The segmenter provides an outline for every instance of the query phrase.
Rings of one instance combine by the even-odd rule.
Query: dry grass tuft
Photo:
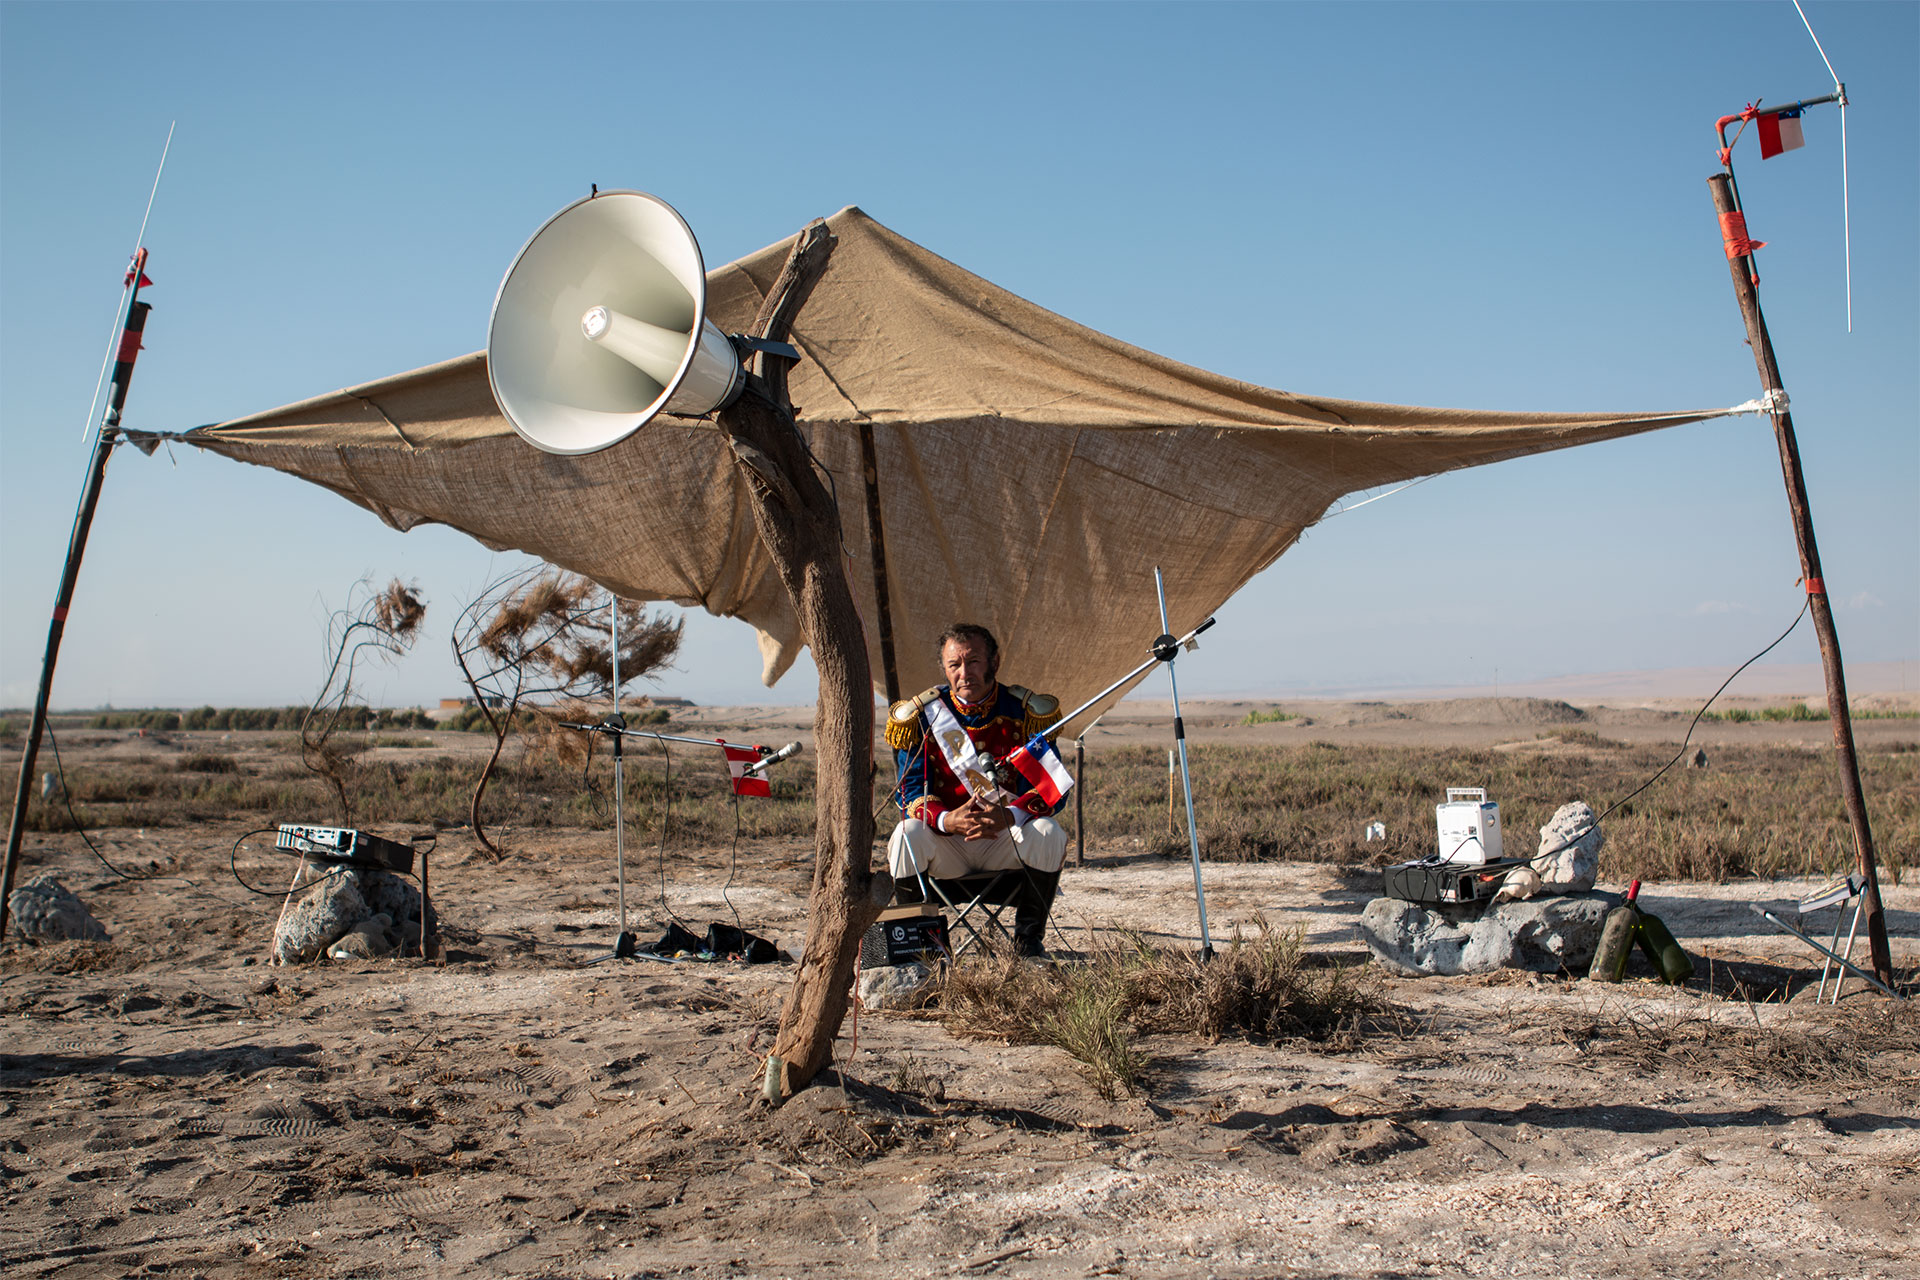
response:
[[[1192,952],[1152,952],[1150,961],[1141,965],[1134,980],[1134,1015],[1143,1029],[1191,1034],[1214,1042],[1233,1033],[1264,1040],[1303,1040],[1342,1050],[1357,1047],[1368,1020],[1388,1012],[1375,969],[1309,964],[1302,929],[1277,930],[1256,912],[1254,937],[1246,939],[1237,928],[1233,940],[1209,962]]]
[[[1920,1010],[1913,1001],[1862,1001],[1820,1026],[1731,1022],[1699,1014],[1663,1017],[1634,1014],[1613,1023],[1591,1018],[1562,1018],[1556,1030],[1588,1060],[1628,1068],[1644,1076],[1671,1076],[1745,1084],[1756,1088],[1884,1086],[1906,1101],[1920,1100]]]
[[[1392,1017],[1372,971],[1311,964],[1300,930],[1277,931],[1256,916],[1257,933],[1250,939],[1238,936],[1209,962],[1193,952],[1160,949],[1133,934],[1100,943],[1085,960],[1046,968],[998,952],[951,967],[938,994],[944,1023],[957,1034],[1058,1047],[1080,1061],[1089,1084],[1105,1099],[1139,1091],[1152,1059],[1134,1040],[1141,1033],[1184,1035],[1215,1041],[1232,1034],[1259,1040],[1303,1040],[1342,1050],[1357,1046],[1366,1030]]]

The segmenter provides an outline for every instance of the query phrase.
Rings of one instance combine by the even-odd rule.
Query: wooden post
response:
[[[1084,737],[1077,737],[1076,742],[1075,778],[1078,784],[1075,788],[1075,804],[1076,866],[1085,866],[1085,830],[1083,801],[1087,783],[1085,768]]]
[[[840,559],[841,527],[838,513],[793,419],[783,360],[756,355],[742,396],[716,418],[745,477],[758,533],[792,601],[818,670],[815,867],[808,905],[809,931],[795,979],[784,1006],[766,1076],[775,1101],[801,1090],[831,1061],[834,1037],[846,1015],[860,940],[892,893],[891,877],[872,872],[873,689],[864,633]],[[760,309],[750,336],[783,341],[794,317],[827,265],[836,240],[822,221],[805,228]]]
[[[23,753],[0,880],[0,937],[4,937],[9,915],[9,904],[23,840],[38,747],[47,724],[52,684],[66,624],[108,462],[119,435],[119,425],[151,304],[137,300],[148,250],[139,248],[128,276],[121,340],[110,386],[106,416],[95,434],[90,461],[52,611],[41,674]]]
[[[859,428],[866,502],[871,570],[873,575],[885,697],[889,706],[902,699],[895,656],[888,573],[878,477],[876,448],[871,422],[862,421]]]
[[[1866,883],[1862,898],[1873,967],[1882,981],[1892,986],[1893,974],[1883,906],[1878,884],[1875,851],[1858,768],[1840,648],[1824,583],[1803,473],[1790,413],[1746,253],[1738,253],[1729,257],[1733,285],[1764,390],[1776,404],[1772,416],[1803,577],[1821,652],[1842,795],[1853,832],[1859,871]],[[1729,176],[1719,173],[1708,180],[1725,239],[1728,216],[1738,211]]]
[[[1170,838],[1176,835],[1175,806],[1175,752],[1170,750],[1168,756],[1168,780],[1167,807]]]

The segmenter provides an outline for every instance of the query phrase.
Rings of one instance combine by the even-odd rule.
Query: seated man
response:
[[[999,761],[1059,719],[1058,699],[998,682],[999,646],[987,628],[957,623],[940,636],[940,660],[947,682],[892,707],[885,735],[895,754],[899,784],[895,794],[905,814],[889,841],[889,865],[894,878],[905,886],[916,873],[949,880],[976,872],[1026,867],[1028,883],[1015,902],[1015,942],[1021,955],[1044,956],[1044,930],[1066,851],[1067,832],[1051,818],[1056,809],[1032,789],[1015,796],[998,789],[984,772],[981,752]]]

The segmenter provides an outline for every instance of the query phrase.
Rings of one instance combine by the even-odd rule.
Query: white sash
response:
[[[988,757],[979,749],[943,698],[937,696],[924,708],[930,733],[954,777],[959,780],[971,795],[987,803],[1002,807],[1011,806],[1015,799],[995,782]]]

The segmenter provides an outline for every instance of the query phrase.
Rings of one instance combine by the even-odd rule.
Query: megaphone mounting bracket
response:
[[[752,354],[762,354],[797,362],[802,358],[800,351],[791,344],[737,333],[727,335],[742,363]]]

